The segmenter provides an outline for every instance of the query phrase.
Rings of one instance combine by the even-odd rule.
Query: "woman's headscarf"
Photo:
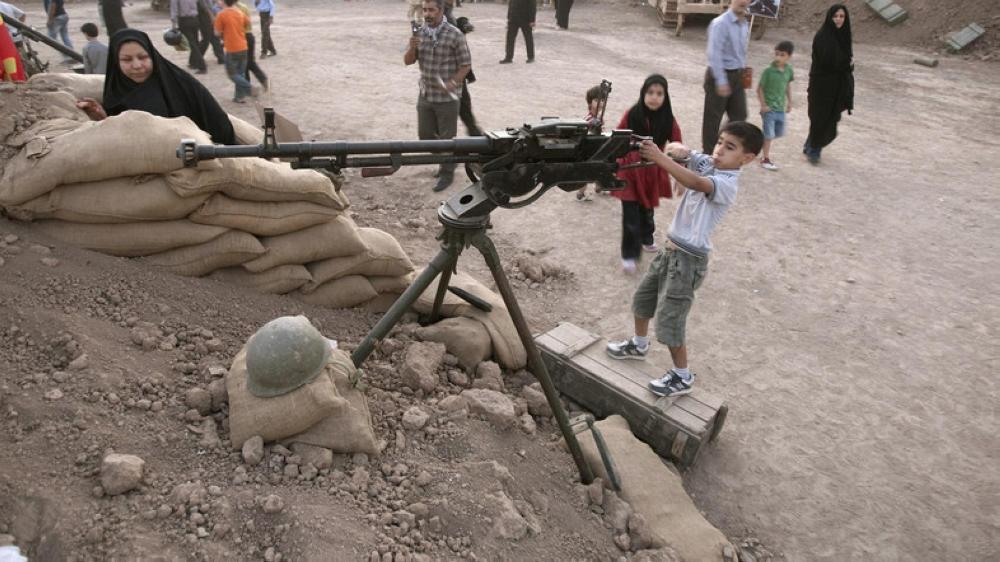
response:
[[[628,113],[628,126],[635,134],[653,137],[655,144],[661,147],[670,139],[673,129],[674,120],[667,81],[662,75],[654,74],[647,77],[641,89],[638,103],[631,108]],[[646,107],[644,98],[649,88],[655,84],[661,85],[664,91],[664,102],[658,110],[653,111]]]
[[[127,110],[139,110],[163,117],[174,117],[187,116],[203,130],[209,133],[213,141],[218,144],[236,144],[234,130],[227,114],[203,85],[195,78],[166,59],[155,49],[146,33],[134,29],[126,28],[114,34],[110,41],[103,96],[103,105],[108,116],[119,114]],[[123,44],[132,40],[141,45],[149,54],[153,64],[153,71],[149,78],[141,84],[133,81],[121,71],[118,59],[119,51]]]
[[[814,37],[813,48],[814,67],[818,64],[828,70],[841,71],[849,69],[853,55],[851,26],[848,8],[843,4],[835,4],[829,8],[822,26]],[[845,20],[842,26],[838,29],[832,20],[838,10],[844,10]]]

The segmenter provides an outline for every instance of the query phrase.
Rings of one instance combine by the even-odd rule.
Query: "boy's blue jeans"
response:
[[[248,51],[244,50],[245,51],[226,53],[225,58],[225,67],[230,80],[234,82],[235,86],[235,92],[234,99],[242,99],[251,95],[251,85],[245,76],[248,62]]]
[[[64,45],[72,49],[73,45],[68,32],[68,24],[69,18],[68,14],[61,14],[47,21],[47,33],[50,38],[54,40],[61,38]]]

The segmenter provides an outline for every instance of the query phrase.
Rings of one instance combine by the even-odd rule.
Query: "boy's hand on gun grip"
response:
[[[659,148],[652,140],[647,139],[642,141],[640,148],[640,155],[645,160],[656,163],[660,161],[664,158],[664,155]]]

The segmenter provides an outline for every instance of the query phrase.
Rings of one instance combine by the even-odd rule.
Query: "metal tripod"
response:
[[[471,246],[476,248],[483,257],[490,270],[527,354],[528,367],[540,383],[547,400],[579,471],[582,483],[589,484],[594,480],[593,472],[583,456],[582,450],[546,368],[503,269],[495,246],[485,231],[491,227],[489,213],[467,216],[452,203],[458,201],[467,204],[470,196],[464,192],[441,205],[437,214],[444,229],[438,237],[441,242],[441,249],[424,270],[383,316],[352,354],[352,362],[359,367],[373,350],[376,343],[387,335],[404,314],[440,274],[430,318],[431,323],[437,321],[449,281],[463,250]],[[474,302],[479,299],[463,297],[475,306],[482,307],[489,304]]]

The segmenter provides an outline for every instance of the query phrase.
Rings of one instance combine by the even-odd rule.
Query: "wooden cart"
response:
[[[709,14],[715,16],[721,14],[727,9],[729,4],[729,0],[656,0],[656,5],[661,23],[666,27],[675,26],[675,35],[680,35],[683,27],[685,16],[689,14]]]

